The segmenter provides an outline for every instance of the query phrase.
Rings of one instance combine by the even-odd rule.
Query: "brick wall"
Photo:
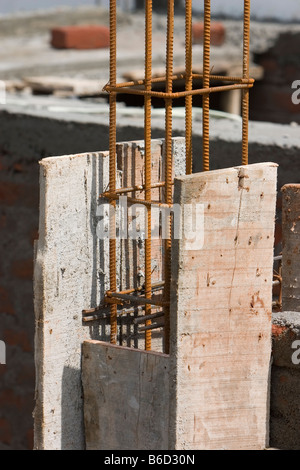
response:
[[[20,155],[14,154],[4,147],[0,147],[0,237],[1,241],[0,254],[1,263],[0,268],[0,313],[1,317],[0,332],[1,340],[5,341],[7,350],[6,366],[0,365],[1,384],[0,389],[0,449],[13,448],[24,449],[32,447],[32,421],[31,416],[33,405],[34,371],[32,359],[33,353],[32,275],[33,266],[32,259],[33,243],[37,235],[38,211],[38,178],[37,167],[32,160],[26,158],[26,154]]]
[[[300,44],[300,33],[285,33],[280,35],[273,47],[263,54],[256,55],[255,62],[264,67],[264,79],[257,82],[251,92],[251,97],[250,118],[254,120],[276,122],[281,123],[300,122],[300,104],[296,105],[292,103],[292,95],[295,90],[292,90],[292,83],[296,80],[300,80],[300,60],[299,56]]]

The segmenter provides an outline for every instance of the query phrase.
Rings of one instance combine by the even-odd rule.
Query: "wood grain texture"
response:
[[[136,350],[131,348],[125,348],[94,341],[86,341],[83,345],[82,379],[83,383],[86,444],[87,450],[168,450],[169,409],[169,357],[163,354]]]
[[[204,243],[202,249],[187,250],[188,243],[184,236],[173,243],[172,262],[170,401],[170,446],[176,449],[264,449],[268,442],[268,397],[271,344],[271,315],[273,250],[277,168],[275,164],[266,163],[214,171],[177,178],[175,182],[175,202],[181,205],[183,218],[186,211],[186,204],[199,203],[204,204]]]

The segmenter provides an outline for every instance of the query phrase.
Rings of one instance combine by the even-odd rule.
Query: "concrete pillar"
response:
[[[196,174],[175,179],[175,202],[181,206],[183,220],[182,227],[191,226],[191,205],[202,204],[204,211],[204,241],[198,245],[187,238],[190,234],[182,234],[182,239],[174,240],[172,251],[170,388],[170,449],[235,449],[264,449],[268,444],[269,400],[269,375],[271,347],[272,278],[277,166],[271,162]]]
[[[282,201],[282,219],[283,241],[282,266],[282,307],[283,311],[289,311],[300,312],[300,184],[288,184],[282,187],[283,196]]]

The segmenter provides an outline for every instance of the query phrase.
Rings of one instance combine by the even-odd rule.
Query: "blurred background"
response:
[[[96,6],[108,7],[110,0],[16,0],[12,0],[8,2],[5,0],[0,0],[0,14],[7,14],[25,11],[32,11],[50,9],[61,7]],[[300,19],[300,6],[298,0],[286,0],[283,2],[279,0],[252,0],[252,17],[258,19],[275,19],[281,21],[294,21]],[[242,2],[235,0],[228,0],[225,2],[222,0],[215,0],[213,3],[213,8],[216,14],[226,17],[239,18],[242,14]],[[138,7],[143,7],[143,0],[123,0],[119,2],[119,7],[125,10],[133,10]],[[194,8],[195,12],[203,12],[203,0],[194,0]],[[166,0],[153,1],[154,8],[163,8]],[[185,0],[178,0],[177,4],[183,4]]]

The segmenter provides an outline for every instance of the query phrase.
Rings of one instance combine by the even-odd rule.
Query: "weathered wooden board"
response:
[[[169,356],[162,354],[115,346],[106,343],[94,341],[86,341],[83,345],[82,380],[83,384],[86,445],[87,450],[168,450],[169,412]]]
[[[268,443],[268,403],[271,342],[272,278],[277,164],[264,163],[181,177],[175,180],[175,202],[181,205],[183,218],[188,213],[188,204],[203,204],[204,214],[204,243],[191,249],[187,239],[174,240],[172,252],[171,345],[170,441],[171,449],[264,449]]]

